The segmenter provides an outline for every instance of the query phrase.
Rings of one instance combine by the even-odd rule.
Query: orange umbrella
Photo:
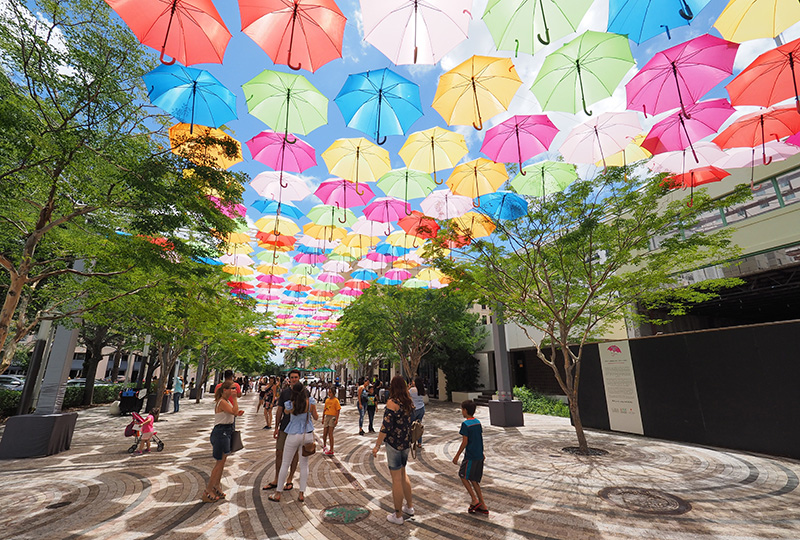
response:
[[[178,123],[169,128],[169,137],[173,153],[187,159],[198,166],[210,166],[221,169],[227,169],[234,165],[243,161],[240,143],[232,137],[219,129],[193,124]],[[232,155],[228,154],[235,146],[235,151]]]

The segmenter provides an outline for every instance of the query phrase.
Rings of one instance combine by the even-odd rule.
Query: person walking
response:
[[[367,389],[366,394],[366,408],[369,421],[369,427],[368,431],[371,433],[375,432],[373,425],[375,413],[377,408],[378,401],[378,397],[376,392],[376,388],[374,385],[370,385]]]
[[[295,455],[299,453],[300,482],[297,501],[303,502],[307,483],[309,464],[309,456],[305,455],[300,450],[303,445],[314,440],[314,421],[318,419],[318,415],[316,407],[316,401],[302,383],[298,382],[292,387],[292,399],[282,404],[289,414],[290,420],[286,430],[286,438],[284,450],[284,455],[287,456],[282,463],[278,479],[276,493],[268,497],[272,502],[280,502],[283,490],[281,486],[286,480],[289,467],[288,455]]]
[[[392,378],[389,387],[389,398],[386,404],[382,426],[372,453],[376,458],[382,443],[385,443],[387,461],[392,481],[392,493],[394,508],[394,512],[387,515],[387,520],[392,523],[400,525],[404,523],[403,513],[413,517],[415,511],[413,505],[411,484],[406,472],[406,466],[410,449],[410,439],[411,417],[414,407],[405,380],[402,376],[398,375]]]
[[[277,440],[276,445],[275,475],[273,481],[261,488],[267,490],[275,489],[279,486],[278,482],[280,469],[284,458],[290,463],[289,473],[284,482],[282,489],[285,491],[291,490],[293,486],[292,480],[298,465],[298,457],[296,452],[293,454],[285,454],[284,449],[287,436],[286,429],[290,421],[290,415],[284,413],[284,404],[292,399],[292,388],[287,386],[282,389],[275,405],[275,425],[273,435]],[[299,384],[300,376],[300,372],[296,369],[292,369],[289,373],[287,380],[292,384]]]
[[[327,390],[327,397],[324,403],[323,422],[323,435],[322,439],[323,445],[323,453],[330,456],[334,455],[334,438],[333,434],[339,418],[341,409],[341,405],[338,398],[335,396],[335,392],[332,387]],[[326,447],[326,440],[329,442]]]
[[[173,413],[179,412],[180,404],[180,400],[183,396],[183,392],[184,390],[183,385],[183,381],[182,377],[178,376],[175,380],[173,387]]]
[[[462,440],[461,444],[453,459],[453,463],[457,464],[462,451],[464,451],[464,459],[459,470],[459,476],[471,498],[471,503],[468,509],[468,513],[476,513],[488,515],[489,511],[484,501],[480,486],[485,462],[481,422],[473,417],[477,406],[472,400],[466,400],[461,403],[461,412],[465,420],[461,423],[460,433]]]
[[[366,413],[366,387],[367,381],[360,377],[358,383],[359,385],[356,391],[356,396],[359,414],[359,435],[363,436],[365,433],[363,429],[363,425],[364,417]]]
[[[214,425],[210,438],[213,456],[216,462],[211,472],[207,486],[201,497],[202,502],[214,502],[226,497],[219,487],[227,456],[231,451],[231,440],[234,429],[234,419],[244,413],[238,409],[238,405],[235,400],[231,403],[230,398],[235,396],[234,382],[228,380],[220,384],[215,391]]]
[[[410,395],[414,406],[414,411],[412,417],[412,421],[418,421],[422,422],[425,412],[425,405],[424,398],[426,391],[424,382],[420,376],[415,377],[409,390]],[[422,438],[420,437],[418,441],[418,446],[422,448]]]
[[[273,409],[278,393],[278,385],[274,376],[271,376],[267,382],[263,400],[264,415],[266,424],[265,429],[272,429],[272,415]]]

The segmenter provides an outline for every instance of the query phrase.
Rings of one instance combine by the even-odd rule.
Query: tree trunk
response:
[[[113,363],[111,373],[111,383],[116,384],[118,380],[120,364],[121,362],[121,350],[124,345],[124,341],[119,344],[113,356]]]
[[[206,343],[202,348],[196,377],[195,394],[195,403],[200,403],[202,391],[205,387],[207,376],[209,359],[208,358],[208,349],[209,347]]]
[[[588,454],[588,445],[583,428],[578,405],[577,391],[572,395],[568,396],[569,400],[569,406],[572,420],[576,433],[578,441],[579,451],[580,454],[584,455]]]
[[[25,277],[14,272],[10,273],[10,283],[8,287],[3,305],[0,311],[0,350],[5,350],[5,345],[11,326],[13,316],[17,309],[20,299],[22,291],[26,281]],[[13,359],[13,355],[6,352],[3,356],[0,362],[0,373],[3,373],[10,365]]]
[[[82,405],[87,406],[91,405],[93,401],[94,382],[96,375],[96,370],[99,363],[102,358],[102,350],[105,345],[109,330],[107,326],[91,326],[83,325],[84,333],[83,337],[86,349],[86,356],[83,365],[83,372],[86,382],[84,388],[84,392]],[[94,330],[93,336],[90,330]]]

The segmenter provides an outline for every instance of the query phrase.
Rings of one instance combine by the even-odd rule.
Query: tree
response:
[[[567,397],[581,452],[586,454],[588,446],[581,421],[578,400],[582,351],[588,340],[602,336],[604,331],[631,313],[630,308],[638,302],[646,306],[667,306],[671,315],[682,314],[691,304],[714,298],[720,289],[736,284],[737,280],[721,279],[689,284],[682,280],[681,273],[730,259],[737,253],[730,243],[730,228],[711,233],[689,232],[700,214],[709,210],[730,205],[748,196],[742,185],[728,197],[714,202],[702,193],[694,193],[693,206],[682,200],[670,200],[660,178],[643,178],[621,168],[611,168],[591,181],[577,182],[565,192],[529,201],[528,213],[516,220],[500,222],[494,238],[476,240],[456,258],[440,255],[434,263],[457,281],[451,285],[470,289],[484,301],[500,308],[495,315],[520,324],[533,345],[540,360],[549,366]],[[651,249],[649,242],[656,238],[663,238],[657,249]],[[542,336],[535,335],[528,328],[538,329]],[[564,375],[558,370],[559,353]]]
[[[454,348],[470,348],[481,342],[483,337],[478,331],[477,320],[479,316],[468,312],[472,300],[462,292],[448,288],[430,290],[424,289],[400,288],[392,286],[374,285],[345,310],[341,324],[352,336],[352,344],[365,358],[378,358],[385,357],[401,362],[406,374],[411,377],[416,376],[419,365],[424,356],[440,344],[447,343]]]

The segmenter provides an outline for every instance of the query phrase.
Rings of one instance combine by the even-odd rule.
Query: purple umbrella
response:
[[[692,150],[696,162],[700,162],[692,144],[709,135],[716,133],[720,126],[736,111],[726,99],[716,99],[698,103],[686,108],[686,115],[681,111],[672,114],[653,126],[641,146],[654,154],[682,150],[688,147]]]
[[[546,115],[518,115],[510,118],[487,131],[481,148],[482,152],[496,162],[518,162],[521,170],[524,161],[548,150],[554,138],[559,130],[549,119]]]

